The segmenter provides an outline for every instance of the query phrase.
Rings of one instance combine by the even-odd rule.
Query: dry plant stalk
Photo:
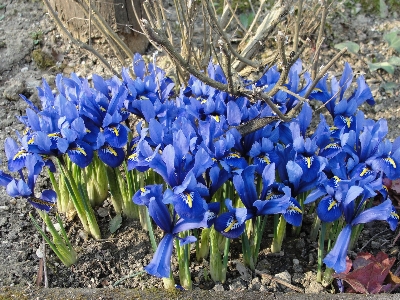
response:
[[[270,99],[280,90],[285,90],[284,85],[287,81],[290,69],[306,48],[310,48],[307,41],[303,42],[296,52],[291,54],[290,58],[287,57],[287,38],[282,31],[276,32],[276,28],[286,21],[289,9],[294,4],[292,0],[276,2],[272,9],[264,18],[258,27],[253,23],[239,46],[235,47],[231,42],[230,35],[226,28],[226,24],[219,21],[227,19],[227,12],[233,11],[225,6],[223,12],[223,18],[217,15],[211,0],[203,0],[199,2],[190,1],[183,5],[182,0],[174,0],[180,21],[180,28],[182,43],[179,52],[165,25],[159,26],[169,22],[162,14],[152,13],[156,21],[150,22],[144,19],[140,20],[143,31],[152,43],[165,51],[178,68],[186,74],[191,74],[208,85],[237,97],[244,96],[251,101],[263,100],[268,104],[276,115],[276,117],[259,118],[240,125],[236,127],[242,135],[255,131],[278,119],[289,122],[298,113],[317,83],[326,73],[328,69],[346,50],[340,52],[320,72],[316,72],[319,56],[315,56],[313,68],[314,74],[314,80],[305,97],[290,93],[300,100],[298,105],[287,114],[283,114]],[[268,63],[275,62],[278,57],[281,70],[281,76],[272,90],[266,93],[256,88],[249,89],[241,84],[239,73],[245,66],[251,67],[255,73],[265,73],[269,68]],[[188,49],[195,46],[192,41],[194,24],[196,20],[193,11],[202,12],[203,21],[212,31],[210,40],[204,39],[205,43],[209,43],[210,51],[205,51],[199,56],[197,49]],[[207,76],[199,66],[199,61],[204,61],[212,51],[216,52],[215,58],[225,73],[227,84],[219,82]],[[265,42],[274,32],[277,48],[277,53],[265,61],[254,59]],[[147,0],[143,3],[148,12],[164,11],[159,1]],[[298,27],[294,32],[294,40],[299,41],[301,22],[303,15],[299,12],[295,21]],[[319,23],[320,27],[318,41],[320,47],[323,39],[322,35],[324,22]],[[322,5],[323,20],[326,16],[327,6]],[[260,19],[260,8],[256,16]],[[195,5],[202,6],[196,10]],[[203,49],[207,49],[207,45],[203,45]],[[298,9],[302,8],[301,2]],[[218,53],[215,49],[219,49]]]
[[[289,15],[290,10],[295,4],[296,0],[280,0],[275,3],[268,13],[263,14],[265,0],[261,1],[255,17],[248,30],[244,31],[244,36],[238,47],[231,42],[232,27],[241,27],[229,0],[225,0],[222,16],[218,16],[211,0],[192,1],[182,0],[173,0],[178,20],[179,31],[180,37],[173,36],[167,10],[163,8],[162,0],[147,0],[142,3],[149,19],[140,19],[132,2],[132,6],[143,32],[154,46],[165,51],[173,62],[178,76],[178,82],[186,82],[191,74],[206,84],[237,97],[244,96],[253,101],[264,100],[270,107],[277,117],[258,118],[236,127],[243,136],[258,129],[275,120],[289,121],[298,113],[317,83],[326,73],[328,69],[346,50],[339,52],[323,69],[317,72],[319,61],[319,50],[323,41],[323,27],[329,6],[323,1],[322,5],[314,4],[313,9],[313,20],[304,25],[306,17],[302,10],[303,1],[299,0],[297,4],[298,10],[297,16],[293,18]],[[289,70],[304,51],[311,48],[308,42],[308,38],[304,41],[301,36],[313,35],[319,27],[319,32],[317,42],[317,47],[313,62],[312,73],[313,83],[303,98],[296,94],[291,94],[300,100],[297,106],[287,114],[283,114],[271,99],[280,90],[286,91],[284,86],[287,82]],[[90,17],[94,24],[104,35],[109,41],[120,60],[124,60],[124,55],[131,59],[132,53],[113,31],[88,0],[76,0]],[[241,78],[239,74],[245,67],[250,68],[252,76],[260,78],[273,64],[278,63],[281,69],[281,74],[277,83],[272,90],[266,93],[256,88],[249,89],[241,84]],[[205,71],[211,58],[215,60],[220,64],[227,79],[226,85],[207,76]],[[278,49],[265,60],[258,58],[267,40],[274,37]],[[98,56],[103,63],[116,74],[101,55],[88,45],[76,40],[70,37],[74,43]],[[203,23],[203,33],[202,46],[196,39],[196,27],[196,23]],[[293,51],[288,59],[288,38],[285,32],[289,29],[294,44]],[[60,28],[65,31],[61,22],[56,20]],[[48,0],[43,1],[51,12]],[[316,14],[322,14],[318,22]],[[53,18],[58,18],[54,13]]]

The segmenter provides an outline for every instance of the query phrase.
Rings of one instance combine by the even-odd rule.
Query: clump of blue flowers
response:
[[[304,214],[315,208],[316,214],[314,229],[320,236],[320,260],[339,274],[345,270],[346,254],[360,232],[362,224],[376,220],[387,221],[391,229],[395,230],[399,218],[388,196],[387,188],[383,183],[386,178],[393,180],[400,178],[400,139],[391,142],[385,138],[388,130],[386,120],[374,121],[365,117],[359,108],[363,103],[374,104],[371,92],[362,75],[357,78],[356,87],[352,89],[353,75],[350,65],[345,64],[341,79],[331,78],[328,87],[328,74],[320,80],[297,115],[287,123],[278,119],[251,133],[241,134],[240,126],[258,118],[277,116],[263,100],[253,101],[215,89],[192,76],[186,85],[177,90],[172,80],[154,64],[146,64],[142,57],[136,54],[131,68],[123,69],[121,79],[116,77],[106,80],[94,74],[92,83],[73,74],[68,78],[58,75],[56,79],[57,94],[53,94],[46,80],[38,90],[42,105],[40,109],[23,96],[29,106],[25,116],[18,118],[26,127],[25,133],[17,133],[18,141],[8,137],[5,146],[10,174],[0,171],[0,182],[11,196],[24,198],[36,208],[47,213],[56,205],[56,197],[72,202],[85,228],[96,238],[101,238],[91,206],[88,182],[100,182],[93,185],[100,195],[101,188],[110,189],[116,210],[126,215],[140,218],[152,237],[152,225],[158,226],[164,233],[156,248],[153,258],[144,270],[157,277],[172,278],[170,264],[175,244],[180,270],[180,284],[186,288],[191,288],[189,266],[191,243],[195,244],[197,259],[210,259],[210,274],[215,281],[224,281],[230,240],[241,237],[243,247],[243,258],[246,265],[254,270],[268,217],[275,224],[272,251],[279,252],[289,223],[294,235],[300,232]],[[270,98],[283,114],[288,114],[301,102],[312,82],[309,72],[304,72],[299,59],[290,69],[285,87],[290,93],[280,90]],[[243,79],[242,85],[262,93],[272,90],[280,77],[278,66],[272,66],[255,82]],[[52,180],[55,190],[44,191],[41,197],[35,197],[35,181],[45,167],[53,174],[58,164],[60,173],[58,180]],[[329,113],[331,121],[321,115],[317,128],[311,133],[310,125],[315,116],[309,103],[312,99],[324,105]],[[227,80],[221,67],[210,62],[206,71],[211,79],[226,84]],[[104,178],[93,177],[98,169],[106,170],[108,186],[100,183]],[[333,242],[325,234],[328,226],[335,229]],[[137,213],[129,212],[133,204]],[[328,250],[324,245],[328,238]]]

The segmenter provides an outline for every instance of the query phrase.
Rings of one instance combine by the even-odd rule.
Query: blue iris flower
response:
[[[182,238],[178,236],[179,233],[188,230],[198,228],[207,228],[214,218],[216,207],[212,206],[207,212],[200,216],[195,220],[180,219],[176,221],[176,214],[174,213],[172,219],[168,207],[163,203],[169,202],[168,198],[174,195],[171,190],[166,190],[163,195],[158,193],[156,194],[150,194],[158,188],[155,186],[148,188],[150,200],[142,202],[148,205],[149,214],[157,225],[166,233],[159,244],[151,262],[144,268],[148,273],[157,277],[170,277],[170,263],[172,254],[174,238],[178,238],[181,246],[196,241],[195,236],[189,236]]]
[[[234,176],[233,179],[233,183],[238,194],[245,208],[233,208],[231,200],[227,199],[225,202],[229,211],[220,215],[215,222],[215,229],[228,238],[237,238],[243,233],[245,226],[245,221],[259,215],[283,213],[283,214],[288,213],[288,218],[292,221],[292,210],[295,210],[295,202],[290,203],[290,198],[287,194],[283,193],[267,200],[258,200],[263,198],[267,192],[268,187],[270,187],[274,181],[275,171],[275,164],[273,163],[265,167],[263,175],[263,192],[260,198],[257,194],[255,184],[254,182],[255,166],[248,166],[241,173]]]
[[[358,212],[355,208],[354,198],[362,191],[358,189],[357,190],[353,189],[350,193],[342,203],[342,207],[345,217],[346,225],[339,234],[334,246],[324,259],[324,263],[329,267],[334,269],[336,273],[340,273],[346,271],[346,257],[352,231],[352,227],[358,224],[364,224],[376,220],[385,220],[391,223],[390,219],[395,214],[392,210],[392,204],[390,200],[387,200],[377,206],[367,209],[362,212]],[[395,229],[393,225],[391,225],[391,230]],[[398,220],[397,213],[396,215]]]
[[[43,191],[40,198],[35,197],[34,192],[35,183],[37,178],[41,171],[44,164],[39,157],[34,155],[26,156],[24,167],[27,171],[27,179],[22,171],[23,170],[19,170],[20,179],[16,179],[9,175],[1,171],[0,172],[0,185],[6,187],[7,194],[13,197],[21,197],[26,199],[34,207],[47,213],[55,206],[56,198],[56,193],[52,190],[47,190]]]

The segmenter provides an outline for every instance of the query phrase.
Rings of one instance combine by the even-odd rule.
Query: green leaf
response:
[[[395,73],[394,72],[394,66],[391,64],[387,62],[382,62],[380,63],[368,63],[368,64],[370,71],[375,71],[379,69],[382,69],[391,74]]]
[[[400,66],[400,57],[394,56],[390,58],[388,62],[393,65],[396,66]]]
[[[252,13],[248,13],[246,14],[241,14],[239,17],[239,19],[242,24],[245,28],[248,28],[253,20],[254,18],[254,14]]]
[[[398,84],[394,82],[386,82],[381,85],[382,88],[385,89],[386,92],[392,92],[396,89],[398,88]]]
[[[398,36],[398,32],[395,32],[395,31],[384,35],[384,39],[388,42],[389,46],[390,47],[394,48],[396,51],[400,53],[400,37]]]
[[[382,18],[386,18],[388,15],[388,7],[385,2],[384,0],[380,0],[379,5],[380,3],[380,17]]]
[[[334,47],[337,49],[341,50],[346,47],[347,47],[348,51],[354,54],[357,54],[360,48],[358,44],[351,41],[346,41],[335,45]]]
[[[115,233],[120,227],[122,223],[122,219],[121,214],[117,214],[113,219],[112,218],[109,224],[109,230],[111,233]]]

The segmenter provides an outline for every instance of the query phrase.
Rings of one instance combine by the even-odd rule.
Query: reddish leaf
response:
[[[345,291],[348,292],[369,293],[373,294],[390,291],[394,289],[398,286],[400,286],[400,278],[390,273],[390,269],[393,265],[395,261],[395,258],[390,258],[384,252],[380,252],[375,257],[368,253],[359,253],[353,263],[353,270],[348,273],[335,274],[334,277],[341,279],[348,283],[352,287]]]

